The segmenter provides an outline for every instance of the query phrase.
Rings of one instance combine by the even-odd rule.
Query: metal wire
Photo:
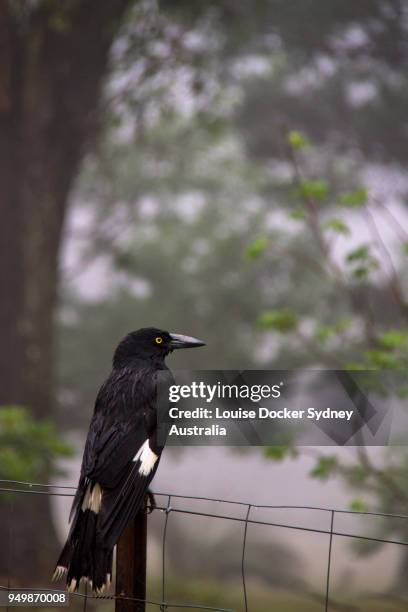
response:
[[[262,525],[294,530],[330,535],[330,530],[299,526],[273,522],[248,519],[248,523],[251,524]],[[403,541],[379,538],[350,533],[333,531],[333,536],[338,536],[384,543],[395,544],[403,546],[408,546],[408,542]],[[172,508],[171,511],[178,513],[199,516],[228,520],[240,522],[246,522],[244,518],[205,512],[194,511],[185,509]],[[337,511],[332,509],[326,509],[326,512],[332,512],[337,513]],[[157,509],[165,511],[165,507],[158,506]],[[256,510],[257,506],[250,506]]]
[[[100,596],[88,593],[86,587],[84,593],[73,592],[72,597],[83,598],[83,610],[86,612],[88,600],[124,600],[148,604],[157,607],[161,612],[165,612],[170,609],[186,609],[205,610],[215,612],[238,612],[234,610],[197,603],[174,602],[166,601],[166,583],[167,579],[166,564],[166,548],[170,513],[174,512],[179,514],[239,522],[244,524],[241,560],[241,574],[243,597],[243,612],[249,612],[245,567],[245,559],[247,544],[247,537],[249,525],[259,525],[327,535],[329,539],[324,603],[325,607],[325,612],[329,612],[331,571],[333,552],[333,537],[342,537],[401,546],[408,546],[408,542],[394,539],[374,537],[334,530],[335,516],[339,514],[369,516],[397,519],[408,520],[408,516],[389,513],[360,511],[312,506],[249,504],[241,501],[168,493],[153,493],[157,497],[166,497],[168,502],[162,505],[157,505],[157,509],[165,513],[162,542],[162,560],[161,601],[121,596],[110,595]],[[254,510],[281,510],[317,511],[327,513],[330,517],[330,530],[257,519],[250,515]],[[75,491],[75,486],[7,480],[0,480],[0,493],[32,494],[65,497],[73,497],[74,493],[61,491]],[[171,506],[174,499],[187,501],[202,501],[244,507],[246,512],[244,517],[214,512],[206,512],[185,507],[178,508]],[[10,516],[9,531],[9,558],[12,558],[11,542],[12,536],[12,521]],[[13,590],[11,586],[11,563],[7,586],[0,585],[0,589]],[[41,590],[64,593],[64,591],[56,589],[43,589]],[[23,588],[28,591],[37,589]]]
[[[87,610],[88,596],[88,584],[86,581],[84,591],[83,611],[84,612],[88,611]]]
[[[246,544],[248,525],[249,515],[251,510],[251,506],[249,503],[245,519],[244,533],[242,550],[241,567],[242,583],[243,587],[244,603],[245,612],[248,612],[247,592],[246,588],[245,571],[245,558]]]
[[[14,506],[14,501],[12,498],[10,502],[11,510],[9,514],[8,535],[8,553],[9,551],[8,560],[8,569],[7,567],[8,572],[7,579],[9,589],[11,585],[11,579],[12,557],[12,552],[13,532],[13,528]],[[9,612],[9,607],[7,604],[6,612]]]
[[[166,572],[165,554],[166,544],[167,530],[169,515],[172,509],[171,506],[171,495],[168,495],[168,501],[167,506],[165,510],[166,514],[165,519],[163,530],[162,549],[162,601],[165,601],[165,586],[166,582],[165,579],[166,575],[165,570]],[[165,612],[167,608],[164,604],[160,609],[160,610]]]
[[[331,513],[330,532],[328,555],[327,571],[326,586],[325,608],[325,612],[328,612],[329,606],[330,584],[331,559],[332,557],[332,546],[333,538],[334,518],[335,514],[333,510]]]
[[[307,510],[327,512],[335,512],[336,514],[363,515],[391,518],[408,519],[408,515],[368,511],[351,510],[338,508],[304,505],[278,505],[256,504],[250,504],[253,509],[292,509]],[[152,491],[155,496],[169,497],[169,495],[174,499],[183,499],[190,500],[214,502],[248,507],[248,502],[218,498],[200,496],[196,496]],[[14,484],[25,485],[30,487],[39,487],[77,490],[75,485],[64,485],[40,483],[33,483],[21,481],[8,480],[0,479],[0,484]],[[0,488],[0,492],[5,491],[40,494],[64,496],[74,496],[74,494],[57,493],[53,493],[46,491],[41,491],[11,488]]]

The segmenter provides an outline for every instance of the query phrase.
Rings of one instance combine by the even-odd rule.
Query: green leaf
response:
[[[346,261],[349,263],[355,262],[356,261],[367,260],[370,254],[369,249],[369,245],[362,245],[354,249],[348,253],[346,257]]]
[[[367,512],[368,510],[368,506],[366,502],[362,499],[357,498],[352,501],[349,506],[350,510],[354,511],[355,512]]]
[[[378,368],[393,369],[400,369],[403,365],[400,358],[396,355],[387,351],[378,349],[371,349],[365,353],[367,358],[371,364]]]
[[[314,468],[310,473],[311,476],[319,479],[326,480],[334,474],[337,469],[338,465],[337,458],[334,456],[325,456],[319,458]]]
[[[367,266],[359,266],[353,270],[352,274],[356,279],[360,280],[364,280],[369,276],[370,270]]]
[[[339,204],[346,207],[355,208],[360,207],[366,203],[368,199],[368,190],[364,187],[359,187],[353,191],[342,194],[339,198]]]
[[[403,245],[403,251],[405,255],[408,255],[408,242],[405,242]]]
[[[315,336],[316,340],[322,343],[324,343],[334,334],[334,330],[333,326],[319,326],[315,331]]]
[[[294,131],[290,131],[287,138],[290,145],[295,149],[299,150],[303,148],[309,144],[309,142],[306,136],[299,131],[293,130]]]
[[[330,338],[334,335],[344,332],[351,324],[351,318],[342,317],[332,325],[322,325],[316,328],[314,335],[315,339],[319,342],[324,343]]]
[[[298,451],[293,445],[293,441],[289,444],[283,443],[279,445],[274,445],[268,446],[264,448],[264,454],[265,458],[274,460],[275,461],[281,461],[288,457],[294,458],[298,456]]]
[[[290,218],[296,221],[303,221],[306,217],[306,212],[304,208],[300,207],[298,207],[289,214]]]
[[[358,264],[352,271],[352,276],[358,280],[365,280],[371,272],[379,267],[379,263],[377,259],[370,254],[370,245],[366,244],[363,244],[349,252],[346,256],[346,262],[351,265],[354,264]]]
[[[386,332],[381,335],[378,340],[381,345],[385,348],[390,349],[396,349],[405,347],[407,343],[407,331],[397,330],[393,329]]]
[[[328,192],[328,183],[324,180],[306,180],[302,181],[297,191],[298,195],[306,199],[323,200],[326,196]]]
[[[360,465],[355,465],[348,469],[347,474],[347,479],[351,485],[355,486],[356,485],[360,485],[366,481],[369,476],[369,474],[367,470],[364,466]]]
[[[273,310],[264,312],[258,317],[257,322],[258,327],[265,329],[272,329],[281,333],[286,333],[295,329],[297,325],[297,317],[292,311],[285,309],[280,310]]]
[[[353,320],[349,317],[342,317],[335,323],[334,328],[337,333],[340,333],[346,331],[350,326]]]
[[[258,258],[263,254],[267,247],[269,242],[269,238],[261,236],[256,239],[246,248],[245,253],[245,259],[250,261],[254,260]]]
[[[324,224],[324,229],[331,230],[339,234],[348,235],[350,234],[350,230],[349,228],[344,221],[338,218],[334,218],[329,220]]]
[[[277,461],[281,461],[285,458],[288,453],[288,447],[282,446],[269,446],[265,448],[264,453],[266,458],[271,459]]]

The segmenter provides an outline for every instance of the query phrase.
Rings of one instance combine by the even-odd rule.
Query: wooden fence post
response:
[[[116,596],[130,597],[139,599],[144,601],[131,601],[124,599],[116,599],[115,612],[145,612],[146,584],[147,537],[147,516],[146,509],[144,508],[130,524],[129,524],[123,533],[117,545],[116,560],[116,579],[115,592]]]

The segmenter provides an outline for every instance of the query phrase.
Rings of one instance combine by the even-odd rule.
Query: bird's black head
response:
[[[123,367],[130,364],[134,361],[142,359],[146,360],[163,361],[167,354],[176,349],[183,348],[191,348],[205,345],[205,343],[195,338],[169,332],[155,328],[143,328],[129,333],[119,344],[114,354],[113,363],[113,367]]]

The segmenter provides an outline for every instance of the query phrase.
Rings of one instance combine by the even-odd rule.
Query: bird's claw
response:
[[[147,514],[151,514],[157,507],[155,497],[152,491],[148,490],[147,493],[147,499],[146,510]]]

